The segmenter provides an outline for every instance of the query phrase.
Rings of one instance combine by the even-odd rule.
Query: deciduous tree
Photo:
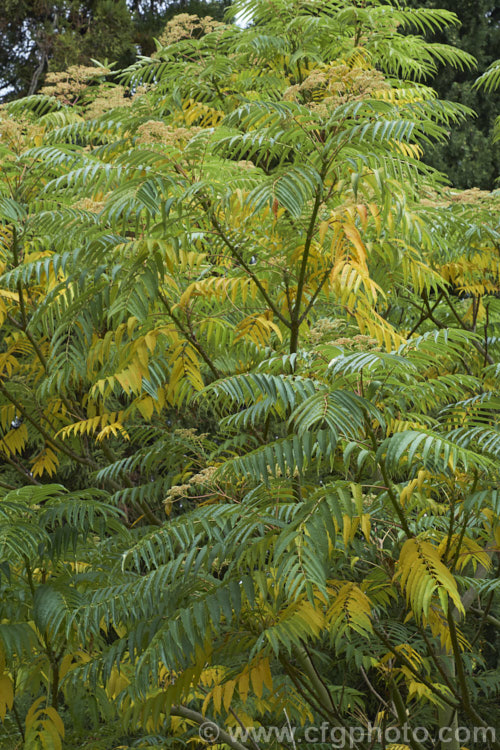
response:
[[[441,99],[421,80],[437,61],[466,66],[474,63],[468,54],[420,36],[457,20],[449,11],[319,0],[264,0],[236,5],[235,12],[254,14],[250,28],[182,16],[168,26],[159,50],[123,71],[119,85],[107,82],[102,68],[74,70],[51,91],[3,106],[0,143],[3,162],[0,202],[2,348],[0,352],[1,514],[0,713],[9,741],[31,747],[148,747],[196,740],[199,725],[210,718],[220,730],[220,747],[275,749],[287,741],[234,736],[234,728],[291,725],[301,741],[307,725],[357,730],[356,748],[384,745],[384,731],[409,729],[402,743],[415,750],[431,744],[412,731],[423,726],[433,738],[443,726],[482,727],[494,749],[500,678],[498,659],[500,510],[498,196],[475,190],[460,193],[443,187],[441,174],[420,161],[426,143],[443,140],[467,109]],[[366,735],[370,725],[381,729],[381,742]],[[459,750],[459,735],[442,747]]]

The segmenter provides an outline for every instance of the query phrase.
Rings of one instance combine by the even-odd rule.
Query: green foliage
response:
[[[255,743],[229,734],[234,727],[293,725],[304,743],[306,725],[403,727],[494,726],[498,715],[500,506],[498,196],[478,191],[459,193],[444,188],[442,175],[421,161],[422,151],[468,114],[467,108],[440,99],[422,80],[440,62],[468,68],[470,56],[422,37],[457,20],[448,10],[409,11],[384,3],[262,1],[236,4],[233,12],[254,14],[249,28],[181,15],[168,24],[155,52],[121,71],[118,84],[109,82],[105,68],[71,69],[51,83],[53,90],[8,104],[1,111],[0,140],[4,169],[0,183],[0,488],[0,687],[0,713],[7,748],[139,748],[197,743],[198,724],[213,719],[221,730],[218,747],[255,748]],[[280,748],[279,737],[270,737],[260,748]]]

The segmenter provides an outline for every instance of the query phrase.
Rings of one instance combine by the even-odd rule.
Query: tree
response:
[[[477,60],[477,70],[455,69],[441,64],[427,82],[436,89],[440,97],[459,102],[471,108],[476,114],[452,131],[452,135],[447,143],[431,145],[426,149],[425,156],[426,161],[447,174],[455,187],[493,189],[500,170],[500,146],[492,141],[492,128],[500,107],[500,94],[493,92],[488,96],[481,94],[474,86],[474,79],[479,74],[483,74],[493,61],[500,46],[500,14],[497,4],[488,0],[473,1],[469,0],[447,0],[438,6],[455,11],[461,24],[440,31],[436,40],[449,43],[474,55]],[[411,7],[436,7],[435,0],[408,0]]]
[[[83,3],[75,0],[34,0],[19,2],[12,0],[1,0],[0,7],[0,93],[1,99],[11,99],[37,92],[43,84],[46,73],[63,71],[74,65],[89,66],[93,59],[115,62],[119,68],[128,65],[136,58],[138,49],[144,54],[150,54],[154,49],[154,37],[159,36],[167,20],[177,13],[184,12],[221,16],[227,3],[215,1],[210,3],[200,2],[128,2],[124,0],[87,0]]]
[[[0,84],[3,94],[9,98],[34,93],[40,88],[47,70],[56,71],[64,70],[71,65],[89,65],[92,58],[108,58],[122,66],[130,63],[134,60],[136,53],[133,43],[133,23],[125,1],[91,0],[85,4],[63,0],[52,2],[36,2],[22,3],[5,0],[0,11],[0,60],[3,72]]]
[[[195,15],[201,18],[208,16],[217,20],[223,21],[225,9],[230,5],[230,0],[182,0],[170,2],[151,0],[133,0],[129,4],[133,16],[135,28],[134,40],[138,44],[143,55],[151,55],[155,49],[155,40],[161,36],[167,22],[179,14]]]
[[[497,749],[491,730],[498,718],[499,658],[498,544],[500,526],[498,396],[499,364],[498,196],[475,190],[460,194],[443,188],[440,174],[418,159],[426,143],[439,140],[467,113],[460,105],[439,100],[420,80],[438,59],[467,66],[469,55],[400,31],[441,27],[455,20],[449,11],[304,0],[264,0],[235,6],[234,12],[252,11],[254,24],[246,29],[184,14],[169,23],[160,49],[121,72],[120,85],[108,82],[102,68],[67,74],[66,86],[3,106],[0,146],[5,167],[0,185],[2,346],[0,354],[1,547],[0,708],[8,743],[69,748],[175,746],[198,737],[198,727],[210,719],[223,747],[268,749],[313,741],[308,729],[328,732],[324,746],[352,728],[356,748],[381,747],[396,736],[413,750],[432,745],[416,731],[477,727]],[[256,737],[235,733],[245,727],[280,728],[286,733]],[[441,747],[458,750],[464,737],[447,733]]]

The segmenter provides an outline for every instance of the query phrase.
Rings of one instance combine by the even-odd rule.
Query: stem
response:
[[[458,717],[457,710],[447,706],[438,705],[437,711],[439,728],[448,727],[452,730],[450,738],[441,742],[441,746],[442,750],[460,750],[460,744],[457,736],[458,724]],[[456,684],[456,673],[454,661],[447,652],[445,648],[441,648],[440,658],[436,661],[439,671],[445,678],[447,685],[452,681]],[[453,693],[459,700],[460,698],[453,687]]]
[[[500,630],[500,620],[485,611],[475,607],[471,607],[470,610],[474,613],[482,616],[486,618],[486,620]]]
[[[377,462],[380,469],[385,484],[387,488],[387,493],[404,531],[408,538],[412,538],[414,536],[409,527],[404,513],[392,488],[389,476],[383,460]],[[372,443],[372,447],[375,455],[377,451],[377,443],[375,435],[367,416],[366,423],[367,431]]]
[[[443,561],[447,561],[450,548],[451,542],[452,537],[455,526],[455,493],[453,491],[450,506],[450,523],[448,531],[446,543],[446,547],[443,556]]]
[[[24,300],[23,294],[22,283],[19,279],[17,283],[17,287],[19,302],[19,306],[24,328],[26,327],[27,323],[27,319]],[[12,226],[13,236],[13,242],[12,247],[14,263],[15,267],[19,266],[18,236],[16,226]]]
[[[311,688],[307,684],[302,685],[297,677],[294,673],[294,669],[298,671],[281,656],[280,659],[285,671],[294,684],[298,692],[303,698],[306,703],[311,706],[326,720],[331,721],[331,716],[325,707],[319,703]],[[306,694],[305,689],[309,692],[310,696]]]
[[[304,647],[297,649],[296,656],[301,666],[318,693],[321,699],[321,703],[326,706],[330,705],[330,709],[333,715],[338,719],[339,717],[337,708],[329,691],[324,682],[321,678],[306,648]]]
[[[465,709],[469,708],[471,704],[470,703],[469,690],[467,686],[467,681],[460,651],[455,623],[450,609],[447,616],[450,633],[451,646],[455,663],[455,667],[462,700]]]
[[[15,490],[19,488],[15,487],[17,486],[11,485],[2,481],[0,481],[0,487],[1,487],[8,490]]]
[[[229,712],[235,719],[241,728],[244,733],[247,729],[240,718],[234,710],[229,706]],[[249,741],[256,750],[260,750],[260,746],[257,743],[252,737],[248,737]],[[208,691],[202,687],[198,686],[201,691],[204,695],[207,695]]]
[[[264,287],[258,277],[251,269],[245,261],[233,242],[228,237],[211,209],[211,201],[207,195],[200,197],[201,204],[209,216],[212,225],[232,255],[244,269],[254,282],[259,290],[264,299],[269,306],[273,313],[285,326],[290,327],[289,321],[284,317],[276,306]],[[174,166],[177,172],[189,182],[189,178],[185,171],[177,162]]]
[[[326,169],[325,166],[320,174],[321,182],[321,186],[317,191],[312,213],[310,219],[303,251],[301,266],[299,272],[295,303],[291,316],[290,327],[291,331],[289,353],[292,354],[297,352],[298,344],[299,329],[301,321],[300,311],[302,303],[302,298],[309,255],[312,242],[318,213],[322,202],[323,192],[323,185]]]
[[[290,327],[290,323],[282,314],[275,304],[257,276],[251,269],[235,246],[227,236],[215,216],[212,214],[210,218],[215,229],[231,253],[238,262],[252,279],[256,285],[264,299],[269,306],[273,313],[282,323],[288,327]]]
[[[396,711],[399,723],[403,727],[407,726],[408,722],[408,714],[400,692],[394,680],[392,681],[390,686],[394,707]],[[412,749],[413,750],[425,750],[424,746],[419,743],[418,741],[413,738],[412,734],[408,734],[408,741]]]
[[[407,337],[407,338],[411,338],[412,335],[417,331],[420,326],[429,316],[428,312],[422,310],[420,318],[416,324],[412,328]],[[441,300],[443,296],[441,292],[437,299],[432,308],[428,307],[432,314],[435,309]]]
[[[485,728],[489,728],[487,724],[475,710],[472,705],[466,679],[466,676],[460,650],[455,623],[451,610],[449,610],[447,616],[450,632],[450,636],[457,676],[461,694],[462,706],[464,710],[474,722]],[[500,749],[500,744],[492,739],[492,747]]]
[[[333,266],[330,266],[325,272],[319,284],[312,297],[305,310],[300,317],[299,321],[299,325],[305,320],[308,314],[312,308],[328,277],[333,269]]]
[[[419,631],[423,638],[427,646],[429,656],[435,665],[448,688],[453,696],[458,700],[459,696],[455,689],[454,682],[450,681],[450,676],[453,678],[450,674],[450,670],[447,671],[440,662],[440,657],[447,656],[446,651],[441,650],[441,653],[439,658],[433,650],[430,642],[423,627],[418,626]]]
[[[384,699],[377,691],[370,681],[366,672],[362,666],[360,666],[360,671],[362,675],[364,681],[371,693],[379,700],[381,705],[385,707],[387,711],[391,712],[394,717],[394,713],[388,703]]]
[[[24,744],[25,739],[25,735],[23,727],[19,713],[14,699],[12,707],[12,711],[14,715],[15,721],[17,725],[22,738]]]
[[[472,330],[462,319],[457,312],[452,303],[449,296],[445,290],[443,290],[443,293],[445,300],[453,315],[462,329],[471,332]],[[482,345],[475,339],[471,339],[471,343],[476,349],[484,358],[484,360],[490,364],[494,364],[494,359],[488,353]]]

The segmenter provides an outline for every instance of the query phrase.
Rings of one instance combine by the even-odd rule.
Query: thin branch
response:
[[[472,330],[463,320],[459,315],[454,307],[448,294],[443,290],[444,297],[453,315],[457,321],[461,328],[467,331],[472,332]],[[484,360],[490,364],[494,364],[494,360],[480,343],[475,339],[471,339],[471,342],[476,349],[484,358]]]
[[[374,687],[369,679],[367,674],[362,665],[361,664],[360,669],[363,679],[369,690],[379,701],[385,708],[395,716],[395,715],[392,709],[389,705],[384,699],[377,691]]]
[[[316,224],[317,218],[323,197],[323,186],[326,169],[325,165],[320,174],[321,185],[317,191],[306,235],[297,285],[295,304],[293,309],[290,324],[291,332],[289,354],[296,353],[298,345],[298,335],[300,324],[300,311],[302,303],[302,298],[308,261]]]
[[[299,321],[299,325],[303,322],[313,306],[327,279],[333,269],[333,264],[325,272],[318,286],[311,299],[304,312],[300,317]]]
[[[23,466],[18,464],[13,458],[4,453],[1,456],[3,461],[5,461],[10,465],[22,476],[24,480],[33,485],[40,485],[41,483],[33,477],[29,471]]]
[[[290,329],[291,323],[282,314],[275,304],[258,277],[251,269],[245,261],[243,257],[236,247],[226,235],[215,216],[211,214],[210,218],[214,227],[234,257],[252,279],[256,285],[264,299],[276,317],[286,326]]]
[[[397,498],[392,488],[390,480],[384,461],[382,460],[377,462],[383,477],[384,482],[387,487],[387,492],[392,505],[398,517],[404,531],[408,538],[412,538],[414,536],[409,527],[404,513],[401,508]],[[371,440],[374,453],[377,454],[377,441],[373,430],[368,419],[365,419],[367,432]]]
[[[209,368],[216,379],[220,378],[221,374],[215,366],[206,352],[204,348],[198,341],[194,335],[190,333],[182,323],[176,314],[172,310],[167,298],[158,290],[158,296],[166,309],[167,313],[179,330],[193,346],[198,352]]]
[[[67,455],[69,457],[81,464],[90,466],[94,468],[98,465],[93,461],[74,453],[71,449],[67,448],[48,434],[46,430],[26,411],[22,405],[7,389],[4,384],[0,380],[0,390],[5,396],[16,408],[19,412],[45,439],[49,443],[56,449]]]
[[[375,627],[373,627],[373,632],[379,639],[391,652],[397,660],[401,661],[408,670],[416,677],[418,681],[425,685],[428,689],[440,699],[454,709],[459,708],[460,704],[451,700],[441,692],[430,682],[423,675],[419,670],[415,668],[412,664],[401,652],[396,649],[385,635]]]

